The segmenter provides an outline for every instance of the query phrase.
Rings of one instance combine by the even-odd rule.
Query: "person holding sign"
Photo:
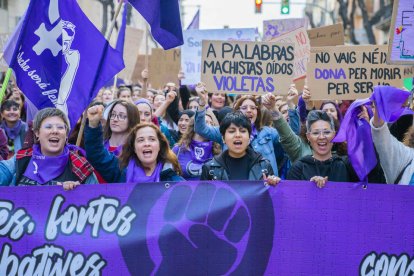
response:
[[[181,169],[176,156],[170,149],[167,140],[158,127],[151,123],[142,123],[135,126],[130,132],[123,147],[122,152],[119,158],[109,152],[103,145],[103,135],[100,120],[102,116],[103,106],[94,106],[89,108],[87,112],[89,121],[85,128],[85,148],[89,159],[93,165],[106,181],[110,183],[126,183],[169,181],[183,181],[184,179],[179,176]]]
[[[233,107],[237,111],[241,111],[250,121],[252,130],[250,140],[252,148],[259,153],[262,154],[265,159],[269,160],[275,174],[278,174],[277,159],[281,160],[284,156],[284,152],[279,142],[279,134],[274,128],[266,126],[262,126],[261,107],[257,97],[245,95],[238,99]],[[203,85],[201,83],[197,85],[196,90],[200,97],[200,105],[195,117],[195,129],[196,133],[207,139],[218,143],[222,143],[222,136],[218,127],[208,126],[205,122],[205,103],[202,96],[202,92],[205,90]]]
[[[275,176],[270,162],[261,155],[249,147],[252,129],[250,120],[241,112],[233,112],[227,114],[220,125],[220,131],[222,138],[228,149],[203,165],[200,180],[263,180],[271,185],[275,185],[280,182],[280,178]]]
[[[70,130],[68,118],[61,110],[54,108],[46,108],[39,111],[34,119],[33,128],[35,136],[35,143],[31,148],[19,150],[11,159],[0,162],[0,185],[22,186],[43,185],[63,185],[64,189],[72,189],[80,184],[93,184],[98,183],[93,168],[86,159],[75,148],[67,143],[68,134]]]

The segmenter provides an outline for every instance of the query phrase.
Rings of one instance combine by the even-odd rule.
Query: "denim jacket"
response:
[[[284,152],[279,141],[279,135],[276,129],[269,127],[265,126],[260,130],[254,138],[251,143],[251,147],[257,152],[261,154],[265,159],[269,160],[275,174],[278,175],[278,171],[277,160],[283,160]],[[194,128],[196,133],[207,139],[221,144],[224,150],[222,138],[218,127],[210,126],[205,123],[205,110],[197,111],[195,115],[195,121]]]

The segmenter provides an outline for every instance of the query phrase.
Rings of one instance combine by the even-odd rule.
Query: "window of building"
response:
[[[3,9],[7,10],[8,6],[8,0],[0,0],[0,9]]]

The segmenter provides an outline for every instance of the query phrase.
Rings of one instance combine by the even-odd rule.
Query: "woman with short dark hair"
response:
[[[277,184],[281,179],[274,175],[274,172],[269,161],[260,154],[256,152],[249,146],[250,142],[250,137],[252,130],[250,121],[242,112],[233,112],[227,114],[220,125],[220,131],[222,138],[228,149],[208,162],[203,165],[202,169],[201,180],[264,180],[273,185]]]
[[[21,120],[21,110],[19,104],[13,100],[7,100],[2,103],[0,110],[2,119],[0,126],[5,132],[7,136],[8,140],[9,153],[9,158],[19,150],[22,148],[25,137],[27,130],[27,124]]]

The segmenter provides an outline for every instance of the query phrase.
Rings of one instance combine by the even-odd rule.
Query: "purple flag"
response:
[[[32,0],[22,21],[16,29],[5,50],[4,57],[15,73],[17,84],[26,96],[37,109],[48,107],[56,107],[68,114],[71,126],[75,125],[81,114],[103,85],[124,67],[122,55],[110,46],[107,41],[90,21],[80,8],[76,1],[42,0]]]
[[[150,26],[152,35],[157,42],[165,49],[173,48],[183,44],[183,38],[181,22],[178,0],[153,0],[149,1],[137,0],[129,0],[130,4],[143,16]]]
[[[123,56],[124,50],[125,34],[126,30],[127,20],[128,6],[128,2],[125,1],[124,8],[122,16],[122,22],[119,30],[118,35],[116,46],[116,50],[118,50]]]
[[[192,20],[190,24],[188,25],[187,30],[195,29],[199,29],[200,15],[200,10],[199,8]]]
[[[347,141],[348,152],[349,158],[360,180],[363,181],[369,173],[377,164],[377,160],[371,134],[370,125],[363,119],[359,119],[357,115],[360,111],[361,106],[375,101],[380,118],[387,122],[395,122],[401,115],[410,114],[414,114],[413,111],[402,106],[408,98],[411,93],[389,86],[376,86],[371,97],[367,99],[356,100],[348,109],[339,131],[336,136],[332,141],[337,142]]]

